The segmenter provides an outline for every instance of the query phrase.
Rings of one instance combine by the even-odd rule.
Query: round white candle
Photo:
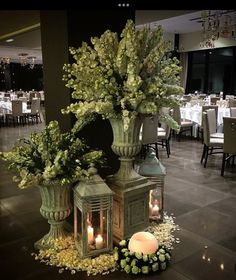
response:
[[[131,238],[129,242],[128,249],[132,252],[134,252],[146,254],[151,254],[156,252],[158,248],[158,242],[154,235],[148,232],[136,232]]]
[[[99,233],[98,235],[95,239],[95,245],[96,249],[102,249],[103,247],[103,239],[101,235]]]
[[[94,239],[94,229],[90,226],[89,225],[87,229],[88,235],[88,243],[91,244],[93,243]]]
[[[154,207],[152,209],[152,216],[159,216],[159,209],[158,205],[154,205]]]

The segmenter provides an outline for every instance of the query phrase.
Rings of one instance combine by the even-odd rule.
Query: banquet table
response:
[[[192,107],[181,107],[180,110],[181,114],[181,118],[185,120],[186,119],[193,121],[195,124],[193,128],[193,136],[196,137],[197,137],[197,129],[200,124],[201,126],[202,118],[202,107],[200,106],[194,106]],[[218,107],[217,128],[218,127],[218,132],[222,131],[223,119],[223,117],[229,117],[230,115],[230,108],[222,107]]]
[[[0,101],[0,113],[4,115],[12,112],[12,102],[10,101]],[[23,113],[27,112],[27,104],[26,102],[22,102],[23,112]]]

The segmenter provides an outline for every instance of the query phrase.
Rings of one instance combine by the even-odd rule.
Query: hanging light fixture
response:
[[[18,55],[19,57],[21,66],[23,66],[23,67],[27,65],[28,63],[27,59],[28,53],[19,53]]]
[[[1,69],[5,70],[7,65],[11,64],[10,63],[10,58],[8,57],[0,57],[0,69]]]
[[[215,47],[215,43],[220,37],[225,38],[235,39],[236,37],[236,11],[232,10],[225,10],[227,11],[220,10],[212,11],[208,10],[210,11],[204,11],[201,13],[202,29],[202,37],[203,39],[201,43],[200,41],[200,47],[205,48],[213,48]],[[234,17],[233,19],[232,13],[234,13]]]
[[[29,56],[28,58],[27,56],[28,62],[30,69],[33,69],[35,65],[35,63],[36,57],[34,56]]]
[[[213,13],[210,11],[203,11],[201,14],[202,20],[203,36],[203,40],[200,44],[200,47],[214,48],[215,46],[215,39],[216,41],[219,37],[220,29],[219,31],[220,23],[220,15],[219,11],[217,11],[214,13]]]
[[[36,57],[34,56],[27,56],[30,54],[26,53],[19,53],[18,55],[19,57],[21,66],[25,67],[25,66],[29,65],[29,68],[32,69],[36,66],[35,65]]]

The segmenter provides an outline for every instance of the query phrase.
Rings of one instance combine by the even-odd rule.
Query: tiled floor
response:
[[[1,272],[8,279],[90,279],[145,279],[176,280],[211,280],[236,279],[236,167],[226,169],[225,177],[220,177],[221,155],[211,156],[206,169],[199,163],[200,159],[202,146],[200,141],[184,139],[180,142],[171,141],[171,156],[167,159],[165,151],[160,151],[160,159],[167,169],[167,174],[165,182],[165,209],[176,216],[176,223],[180,225],[181,230],[177,234],[182,243],[176,245],[173,254],[172,263],[165,272],[139,277],[131,276],[121,272],[116,272],[106,276],[87,277],[85,273],[79,273],[72,275],[68,272],[59,275],[57,268],[46,266],[34,260],[30,253],[34,251],[33,244],[48,231],[48,225],[39,212],[41,202],[37,188],[18,190],[16,184],[12,182],[12,173],[8,171],[4,163],[0,161],[0,227],[0,234]],[[16,128],[0,128],[0,150],[7,150],[12,147],[14,138],[21,136],[35,129],[42,129],[42,126],[31,126],[23,130]]]

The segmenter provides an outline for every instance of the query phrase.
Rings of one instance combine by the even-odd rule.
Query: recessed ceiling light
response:
[[[15,40],[12,38],[10,38],[5,41],[8,43],[13,42]]]

